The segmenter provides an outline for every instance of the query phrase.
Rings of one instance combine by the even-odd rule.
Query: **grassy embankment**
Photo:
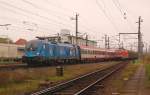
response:
[[[113,87],[118,91],[116,92],[121,92],[126,82],[133,76],[139,65],[139,61],[136,60],[135,62],[131,62],[121,71],[120,72],[115,79],[112,80],[112,87]]]
[[[146,83],[145,81],[146,87],[150,88],[150,55],[148,54],[144,56],[143,61],[143,62],[145,66],[146,78]]]
[[[83,74],[99,69],[105,68],[109,66],[115,64],[113,63],[109,64],[85,64],[87,65],[82,64],[65,66],[64,69],[64,76],[62,77],[58,77],[56,76],[55,67],[51,67],[36,69],[38,68],[28,69],[22,69],[10,71],[0,71],[0,95],[15,95],[22,94],[24,92],[29,92],[34,90],[39,89],[39,85],[43,82],[47,81],[49,82],[53,82],[55,84],[61,81],[67,80]]]
[[[134,64],[130,64],[126,67],[125,68],[125,69],[121,71],[120,75],[117,76],[120,76],[116,79],[111,81],[114,81],[112,82],[113,84],[112,85],[116,88],[118,92],[120,92],[125,88],[123,88],[126,83],[133,75],[137,69],[139,65],[143,64],[145,67],[146,76],[145,85],[146,87],[150,88],[150,55],[144,55],[142,59],[134,62]]]

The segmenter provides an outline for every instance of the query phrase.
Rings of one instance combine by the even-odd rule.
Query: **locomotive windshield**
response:
[[[30,51],[34,51],[37,50],[39,43],[39,41],[31,41],[27,43],[26,46],[26,50]]]

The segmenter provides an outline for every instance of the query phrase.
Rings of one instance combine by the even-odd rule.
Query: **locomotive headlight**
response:
[[[38,55],[41,53],[38,53],[40,52],[36,53]]]

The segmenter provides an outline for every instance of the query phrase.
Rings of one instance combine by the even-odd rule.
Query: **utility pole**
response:
[[[88,35],[86,33],[86,46],[88,46]]]
[[[76,14],[76,43],[78,46],[78,16],[80,15]]]
[[[110,40],[108,35],[105,35],[105,48],[109,49],[110,47]]]
[[[148,46],[146,42],[146,54],[148,53],[148,47],[147,46]]]
[[[123,40],[121,44],[122,44],[122,49],[124,49],[124,45]]]
[[[108,49],[110,49],[110,41],[108,36]]]
[[[60,44],[61,41],[61,38],[59,32],[57,35],[57,40]]]
[[[107,35],[105,35],[105,48],[107,48]]]
[[[119,36],[119,43],[118,41],[119,50],[121,48],[120,45],[120,33]]]
[[[79,14],[76,13],[75,18],[71,18],[71,20],[75,20],[76,22],[76,26],[75,31],[76,29],[75,33],[76,39],[76,45],[78,45],[78,32],[79,34],[78,29],[78,20]]]
[[[138,20],[137,24],[138,22],[138,56],[141,57],[142,55],[142,51],[143,47],[142,43],[141,30],[141,22],[143,22],[143,19],[142,21],[141,16],[139,16]]]

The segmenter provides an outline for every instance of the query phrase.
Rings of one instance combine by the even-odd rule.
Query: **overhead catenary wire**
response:
[[[118,10],[120,11],[121,15],[126,15],[126,14],[122,9],[120,4],[118,0],[112,0],[112,1]]]
[[[4,2],[2,4],[7,6],[7,7],[9,7],[9,8],[12,7],[11,9],[9,9],[9,11],[13,12],[13,13],[17,13],[18,14],[19,13],[21,15],[25,17],[27,17],[31,19],[32,18],[32,19],[36,19],[33,17],[33,18],[30,16],[26,14],[31,14],[32,16],[35,16],[39,18],[41,18],[41,21],[46,22],[49,24],[52,23],[52,25],[57,25],[58,23],[56,23],[56,21],[51,21],[51,20],[49,20],[49,18],[45,17],[43,18],[44,17],[38,14],[36,14],[32,12],[31,11],[25,10],[26,9],[20,8],[20,7],[13,6],[13,4],[9,4],[9,3],[8,4]],[[89,31],[89,29],[87,29],[87,27],[84,26],[84,27],[81,28],[86,28],[84,29],[87,32],[87,30]],[[83,29],[80,29],[80,30],[83,30]],[[64,26],[66,25],[63,24]],[[14,11],[13,9],[15,9]],[[18,12],[19,9],[19,12]],[[8,8],[7,9],[8,9]],[[17,11],[16,10],[17,10]],[[53,20],[53,19],[52,19]],[[62,25],[62,24],[61,24]],[[90,31],[91,31],[91,30]],[[93,31],[93,30],[92,31]]]
[[[23,13],[25,12],[19,12],[15,10],[14,11],[11,7],[11,9],[4,7],[0,6],[1,7],[15,14],[18,13],[16,14],[20,13],[18,14],[26,17],[30,18],[32,17],[25,14]],[[56,31],[56,30],[49,29],[43,28],[41,28],[45,30],[45,29],[49,31],[49,30]],[[46,20],[47,23],[50,24],[52,24],[50,22]],[[56,25],[54,23],[51,25]],[[36,18],[31,18],[34,19]],[[43,21],[42,19],[41,21]],[[1,3],[0,2],[0,4],[1,4]],[[9,6],[8,5],[8,7],[9,7]],[[16,20],[17,20],[17,19],[16,18]],[[38,18],[38,20],[39,20],[39,19]],[[58,31],[57,30],[57,32],[58,32]]]
[[[45,3],[54,6],[55,8],[58,8],[64,12],[62,13],[63,15],[68,16],[68,13],[67,12],[69,12],[69,14],[71,13],[72,14],[73,11],[71,10],[62,6],[58,6],[58,4],[57,5],[54,5],[53,3],[48,0],[44,0]],[[43,0],[42,0],[43,1]]]
[[[57,21],[53,19],[49,18],[45,16],[40,15],[37,13],[27,10],[23,9],[24,8],[17,7],[13,5],[6,2],[0,1],[0,3],[5,5],[16,9],[28,14],[39,17],[46,20],[50,21],[56,24],[57,24],[61,25],[60,24],[65,26],[65,24],[59,21]],[[59,23],[57,23],[57,22],[58,22]]]
[[[104,14],[105,16],[112,25],[114,27],[115,31],[119,32],[119,31],[116,26],[114,22],[112,21],[111,17],[107,14],[105,9],[103,8],[99,2],[100,1],[102,0],[96,0],[96,3],[100,9]],[[103,3],[104,3],[104,2],[103,1]]]
[[[116,7],[119,11],[122,16],[123,16],[124,20],[128,21],[127,22],[128,27],[129,26],[132,31],[136,31],[135,30],[131,22],[131,19],[130,21],[127,15],[128,14],[126,10],[126,13],[125,11],[119,1],[120,0],[112,0],[112,1]]]
[[[51,15],[53,14],[49,13],[50,10],[45,8],[42,8],[37,5],[33,4],[34,3],[27,1],[29,0],[21,0],[24,2],[28,4],[29,4],[35,8],[39,9],[43,11],[47,11],[46,12]],[[61,17],[61,16],[53,15],[56,16],[59,20]],[[84,26],[83,27],[88,30],[85,31],[89,30],[88,31],[90,30],[86,28],[88,27]],[[65,21],[67,20],[63,18],[64,22]],[[52,12],[54,12],[53,10]],[[67,17],[69,18],[69,16]],[[68,20],[69,20],[70,19],[68,19]]]
[[[96,31],[96,30],[94,30],[94,28],[91,25],[89,25],[89,22],[83,16],[80,17],[83,20],[84,24],[81,25],[84,26],[89,31],[89,30],[93,32],[95,32],[95,33],[98,32],[98,30]],[[91,26],[91,28],[86,26]],[[104,33],[100,33],[104,35]],[[92,28],[92,29],[91,28]]]
[[[96,32],[96,31],[88,27],[87,26],[87,21],[85,20],[84,20],[85,19],[81,16],[80,15],[80,20],[81,18],[80,23],[81,21],[80,25],[86,29],[83,29],[87,31],[85,32],[89,31],[92,32],[90,31]],[[49,0],[45,0],[47,3],[53,5],[53,6],[58,8],[64,11],[64,12],[68,11],[66,12],[72,13],[72,10],[65,8],[61,6],[57,6],[52,4]],[[86,25],[82,24],[81,20],[83,20],[85,21],[82,22],[86,23]],[[64,14],[62,15],[66,15],[66,16],[68,15]]]
[[[33,19],[36,19],[32,17],[20,12],[18,12],[14,10],[1,6],[0,7],[6,10],[15,14],[18,14],[25,17],[29,17]],[[11,21],[16,22],[18,20],[20,24],[21,23],[22,23],[23,20],[16,19],[14,18],[8,18],[4,17],[7,19],[9,19],[9,21],[13,22]],[[56,25],[51,23],[50,22],[38,19],[38,21],[41,21],[51,25]],[[50,30],[49,31],[53,29],[48,29],[49,28],[48,26],[46,30]],[[43,24],[38,23],[38,26],[40,24],[41,25]],[[35,21],[34,23],[36,23]],[[44,27],[45,27],[45,26],[44,25]],[[53,31],[54,31],[55,30],[53,30]]]
[[[53,15],[55,19],[56,18],[60,20],[64,20],[65,23],[67,20],[70,21],[68,20],[70,19],[65,19],[63,15],[63,19],[62,16],[59,16],[55,14],[51,14],[54,13],[56,13],[56,11],[53,11],[43,7],[41,7],[35,4],[30,1],[26,0],[22,0],[23,2],[30,5],[35,8],[45,12],[46,13],[50,15]],[[69,16],[71,15],[66,15],[67,18],[71,17]]]

